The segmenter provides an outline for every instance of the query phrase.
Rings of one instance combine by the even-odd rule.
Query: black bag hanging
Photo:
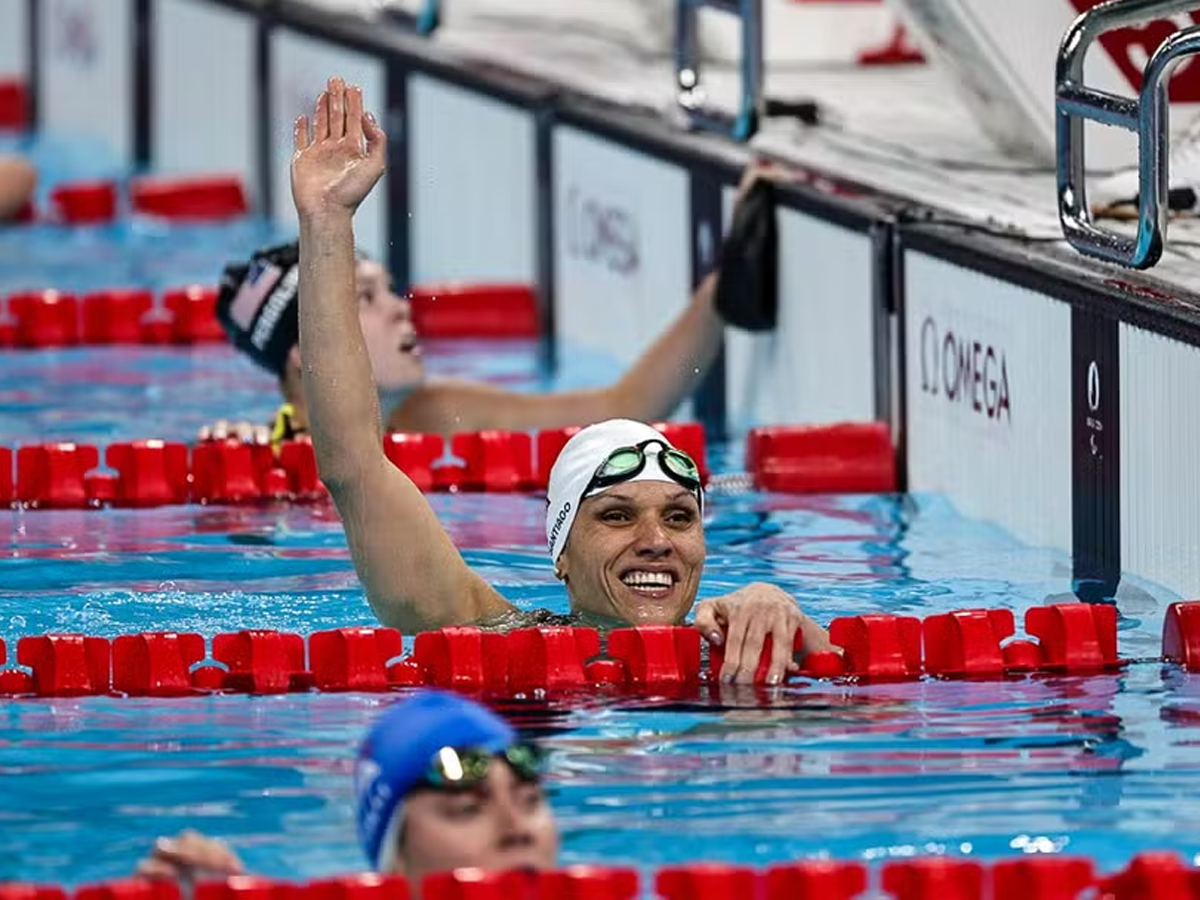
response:
[[[732,224],[722,246],[720,271],[717,284],[716,309],[727,324],[749,331],[758,332],[775,330],[777,322],[778,296],[778,235],[775,211],[775,186],[765,178],[754,182],[736,208]]]

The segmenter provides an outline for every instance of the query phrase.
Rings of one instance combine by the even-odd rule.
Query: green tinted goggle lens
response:
[[[607,459],[597,476],[603,479],[618,479],[636,472],[644,465],[646,452],[644,446],[618,448]],[[699,481],[699,469],[689,455],[673,448],[661,448],[659,455],[659,464],[668,472],[684,479]]]
[[[480,749],[461,749],[449,747],[442,748],[434,757],[424,779],[431,786],[443,788],[469,788],[481,783],[487,776],[488,767],[498,758],[506,760],[520,780],[530,782],[540,780],[544,754],[534,746],[527,744],[515,744],[499,754]]]

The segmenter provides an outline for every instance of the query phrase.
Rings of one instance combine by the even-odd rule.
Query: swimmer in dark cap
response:
[[[524,430],[584,425],[618,416],[653,422],[667,417],[697,388],[719,352],[724,323],[716,309],[717,273],[708,276],[694,292],[691,302],[616,383],[600,388],[549,393],[520,393],[478,381],[427,379],[418,336],[412,322],[409,302],[394,291],[389,273],[379,262],[359,256],[354,274],[358,316],[379,397],[386,430],[443,434],[490,429]],[[260,250],[247,261],[227,266],[222,278],[217,314],[233,344],[257,365],[278,377],[284,401],[275,425],[276,439],[308,430],[308,415],[302,389],[302,360],[298,342],[299,244],[292,243]],[[739,192],[740,199],[758,179],[782,180],[781,170],[755,165],[748,168]],[[200,435],[221,437],[229,427],[224,421]],[[242,425],[243,438],[255,431],[264,440],[268,428]]]

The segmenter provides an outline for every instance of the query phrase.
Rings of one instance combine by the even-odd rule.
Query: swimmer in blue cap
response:
[[[409,631],[480,622],[515,625],[522,614],[463,560],[422,493],[383,453],[379,411],[367,350],[355,309],[353,213],[384,171],[386,135],[364,108],[361,91],[334,78],[319,99],[311,133],[306,116],[296,122],[291,185],[300,223],[299,330],[305,363],[304,382],[319,473],[339,509],[355,563],[373,608],[383,624]],[[705,556],[702,485],[696,463],[649,425],[626,419],[608,419],[586,427],[568,441],[551,470],[546,525],[547,544],[557,576],[565,583],[575,620],[602,626],[683,624],[695,603]],[[826,631],[801,612],[794,599],[775,585],[751,584],[729,595],[704,600],[695,611],[695,625],[710,642],[725,647],[724,681],[752,682],[768,635],[774,644],[766,680],[775,684],[798,667],[791,648],[799,632],[805,651],[831,649]]]
[[[455,694],[429,689],[420,691],[386,710],[375,722],[360,747],[354,775],[358,837],[371,870],[406,876],[415,887],[429,873],[469,867],[488,870],[549,869],[556,865],[559,843],[556,822],[541,785],[542,753],[535,745],[522,742],[511,725],[482,705]],[[244,874],[242,862],[223,842],[192,832],[156,842],[154,853],[137,866],[140,877],[188,880]]]
[[[510,725],[489,710],[460,696],[427,689],[381,715],[363,743],[355,770],[358,835],[370,864],[376,871],[404,874],[417,883],[427,873],[465,867],[499,870],[519,868],[546,869],[555,866],[559,840],[554,817],[541,786],[541,751],[533,744],[522,743]]]

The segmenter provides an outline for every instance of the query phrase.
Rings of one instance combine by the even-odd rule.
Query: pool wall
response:
[[[293,218],[287,180],[291,124],[332,73],[360,83],[392,135],[390,174],[358,213],[358,234],[365,249],[389,261],[400,284],[451,279],[532,281],[541,291],[549,346],[581,346],[631,361],[686,301],[691,288],[713,263],[746,147],[708,135],[689,134],[653,111],[621,107],[448,50],[427,40],[297,0],[21,0],[0,7],[0,34],[30,34],[31,41],[0,40],[0,70],[29,80],[37,128],[104,138],[132,168],[234,171],[244,178],[260,208],[287,222]],[[967,515],[993,520],[1023,540],[1072,553],[1075,579],[1085,598],[1112,596],[1126,571],[1188,596],[1200,593],[1200,481],[1190,452],[1199,435],[1200,301],[1156,279],[1005,240],[981,230],[938,224],[905,199],[838,182],[836,172],[804,172],[808,180],[784,192],[779,219],[782,310],[778,332],[764,337],[729,331],[722,363],[686,412],[735,434],[751,424],[881,419],[893,424],[907,489],[944,493]]]

